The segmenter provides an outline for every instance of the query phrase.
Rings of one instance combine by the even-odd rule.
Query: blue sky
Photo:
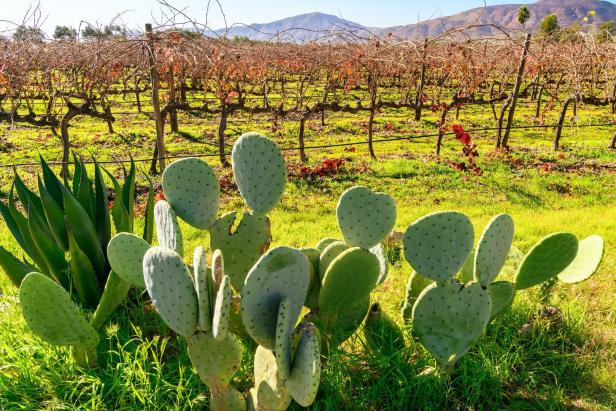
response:
[[[439,0],[435,1],[379,0],[220,0],[229,24],[236,22],[249,24],[267,22],[298,14],[316,11],[337,15],[349,20],[368,26],[389,26],[413,23],[422,20],[451,14],[471,8],[484,6],[483,0]],[[132,27],[142,27],[145,22],[153,20],[152,15],[160,17],[160,4],[155,0],[39,0],[45,21],[42,27],[50,33],[57,24],[71,25],[77,27],[82,20],[92,23],[107,23],[119,13],[125,12],[122,16],[124,23]],[[38,0],[0,0],[0,20],[21,22],[30,4]],[[208,0],[169,0],[171,4],[179,8],[186,8],[187,13],[202,23],[205,19],[205,11]],[[221,14],[214,6],[209,17],[211,27],[218,28],[225,25]],[[532,3],[528,0],[513,0],[507,1],[487,0],[485,4]],[[6,27],[5,23],[0,22],[0,27]]]

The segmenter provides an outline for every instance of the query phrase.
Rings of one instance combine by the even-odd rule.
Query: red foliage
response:
[[[340,158],[338,159],[327,159],[323,160],[321,164],[318,164],[312,167],[308,166],[302,166],[295,172],[291,169],[291,174],[299,178],[304,179],[313,179],[330,176],[338,174],[342,172],[346,161],[345,159]]]
[[[455,124],[451,126],[456,138],[463,145],[462,154],[467,158],[467,162],[458,162],[448,161],[450,166],[459,171],[469,171],[476,175],[481,175],[481,168],[475,163],[475,158],[479,156],[476,144],[472,143],[472,138],[469,133],[465,131],[463,126],[459,124]]]

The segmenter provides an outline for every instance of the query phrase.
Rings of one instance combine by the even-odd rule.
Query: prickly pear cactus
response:
[[[291,363],[292,359],[291,335],[297,318],[293,318],[292,305],[291,301],[287,296],[281,300],[278,311],[277,317],[275,349],[278,373],[280,377],[284,380],[288,378],[292,367]]]
[[[270,250],[260,258],[248,274],[242,291],[241,308],[242,320],[250,336],[259,344],[268,349],[275,349],[277,321],[279,306],[283,298],[289,297],[291,307],[289,317],[298,318],[307,294],[310,279],[308,259],[300,250],[281,246]]]
[[[489,292],[478,283],[463,286],[454,280],[450,283],[442,285],[433,284],[427,287],[419,297],[413,309],[413,331],[423,345],[442,365],[454,363],[467,352],[470,347],[481,337],[490,319],[491,309],[491,301]]]
[[[156,203],[154,210],[154,214],[156,226],[157,237],[159,245],[164,248],[173,250],[181,256],[183,253],[183,241],[182,234],[177,221],[176,213],[166,201],[161,200]]]
[[[487,287],[490,294],[492,304],[490,318],[492,320],[509,308],[513,302],[515,297],[515,289],[512,283],[505,281],[497,281],[492,283]]]
[[[212,305],[213,289],[210,270],[206,262],[206,254],[205,250],[202,246],[198,246],[195,250],[193,258],[194,284],[197,298],[198,308],[198,326],[201,331],[211,332],[212,327]]]
[[[222,279],[217,292],[212,318],[212,335],[217,341],[221,341],[226,337],[227,333],[229,318],[231,299],[231,289],[229,277],[225,275]]]
[[[95,329],[89,324],[79,308],[71,299],[69,294],[58,284],[43,274],[37,273],[30,273],[23,280],[20,286],[19,295],[24,317],[28,326],[34,333],[47,342],[56,345],[66,345],[88,347],[96,347],[99,341],[99,337]]]
[[[193,365],[197,370],[199,375],[208,386],[227,386],[235,373],[239,368],[242,356],[242,346],[238,338],[232,334],[227,334],[222,340],[218,340],[206,333],[198,333],[188,338],[188,350],[189,356]]]
[[[254,358],[254,367],[255,387],[250,390],[248,410],[279,411],[286,410],[291,403],[292,398],[285,386],[284,381],[279,376],[276,357],[273,351],[268,350],[261,346],[258,346]]]
[[[189,339],[198,329],[198,314],[199,310],[197,296],[190,273],[183,261],[181,256],[173,250],[161,247],[154,247],[147,251],[144,258],[143,267],[146,288],[156,309],[165,323],[178,334]]]
[[[572,284],[584,281],[590,277],[595,273],[599,266],[603,257],[604,247],[604,242],[602,236],[594,235],[580,241],[577,254],[575,258],[563,271],[558,274],[558,278],[562,283]]]
[[[396,219],[396,208],[394,200],[387,194],[372,192],[368,187],[356,186],[347,190],[342,194],[338,203],[336,212],[339,226],[346,243],[350,246],[355,246],[368,249],[377,245],[391,232],[394,227]]]
[[[387,279],[388,271],[388,262],[382,245],[379,243],[368,250],[375,255],[379,261],[380,271],[379,277],[377,281],[377,285],[381,284]]]
[[[145,285],[143,273],[143,260],[145,253],[149,250],[150,246],[147,242],[140,237],[130,233],[117,233],[108,244],[107,253],[109,263],[113,271],[125,281],[132,285],[144,289]]]
[[[232,155],[232,161],[233,171],[238,188],[245,201],[255,214],[266,214],[274,207],[281,197],[284,191],[287,179],[287,174],[284,159],[280,150],[275,143],[259,133],[246,133],[241,136],[233,146]]]
[[[405,233],[403,241],[405,258],[416,272],[437,282],[446,281],[456,275],[465,262],[473,248],[474,232],[471,222],[465,215],[457,212],[437,212],[421,218],[409,226]]]
[[[496,216],[488,223],[481,236],[478,244],[474,262],[474,276],[476,281],[481,283],[485,287],[492,283],[502,269],[511,247],[514,235],[514,225],[513,220],[508,214],[501,214]]]
[[[321,292],[319,296],[319,303],[320,315],[325,317],[334,316],[368,297],[371,291],[375,288],[380,272],[380,268],[378,258],[368,250],[358,247],[354,247],[343,252],[334,259],[327,270],[324,277]]]
[[[243,213],[239,225],[235,224],[237,216],[235,212],[230,212],[218,219],[210,228],[210,247],[215,250],[220,249],[225,257],[226,274],[230,276],[232,285],[237,291],[241,292],[247,273],[269,247],[271,241],[270,224],[267,216],[253,215],[247,212]]]
[[[285,383],[288,391],[294,400],[302,407],[309,407],[313,402],[317,393],[320,380],[321,370],[319,339],[318,332],[312,324],[301,324],[303,333],[296,348],[290,374]]]
[[[351,247],[341,241],[335,241],[326,246],[320,255],[319,260],[319,272],[321,276],[321,283],[326,272],[329,267],[335,258],[336,258],[342,253]]]
[[[201,229],[209,228],[214,222],[218,211],[220,191],[218,180],[212,168],[204,161],[198,158],[186,158],[171,163],[165,170],[162,177],[162,186],[166,199],[179,217],[193,227]]]
[[[315,248],[304,248],[300,250],[306,255],[309,262],[310,276],[310,283],[308,293],[304,305],[310,309],[314,309],[318,308],[318,297],[321,287],[321,280],[319,274],[320,251]]]
[[[405,299],[401,312],[402,317],[405,323],[410,323],[412,319],[412,309],[418,297],[424,289],[434,282],[433,281],[413,271],[410,276],[406,286]]]
[[[515,285],[517,290],[529,288],[539,284],[559,274],[568,267],[575,258],[578,251],[578,240],[574,235],[567,233],[556,233],[548,236],[539,241],[527,254],[524,259],[519,268],[515,278]]]
[[[315,247],[317,249],[322,252],[324,251],[327,246],[334,242],[336,242],[340,240],[331,237],[327,237],[320,240]]]

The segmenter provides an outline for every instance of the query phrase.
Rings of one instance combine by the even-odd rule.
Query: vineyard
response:
[[[615,271],[616,205],[616,40],[590,35],[555,38],[521,33],[474,39],[462,28],[432,39],[363,38],[345,31],[308,44],[206,38],[189,31],[147,27],[145,33],[88,40],[41,41],[0,37],[0,232],[0,265],[7,275],[0,276],[0,409],[244,409],[244,396],[254,409],[405,409],[614,409],[616,405]],[[465,321],[448,318],[423,294],[461,292],[455,286],[474,293],[467,306],[449,299],[447,309],[465,313]],[[481,251],[498,261],[493,269],[480,266]],[[570,264],[583,268],[584,278],[571,280]],[[453,348],[439,340],[443,332],[457,336]],[[272,280],[288,273],[292,286]],[[502,304],[493,293],[512,293]],[[436,247],[439,266],[430,261]]]

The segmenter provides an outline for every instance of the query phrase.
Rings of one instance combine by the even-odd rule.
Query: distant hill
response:
[[[352,22],[333,15],[316,12],[286,18],[268,23],[261,24],[239,25],[232,26],[228,30],[224,29],[219,29],[214,32],[218,35],[225,36],[229,38],[240,37],[246,37],[252,40],[268,41],[277,39],[281,41],[296,42],[301,43],[339,37],[337,34],[350,31],[351,35],[359,35],[364,36],[368,35],[368,28],[358,23]]]
[[[384,33],[391,33],[398,37],[406,38],[429,37],[437,36],[446,30],[456,27],[478,24],[494,24],[506,28],[519,29],[520,25],[517,20],[517,14],[520,4],[507,4],[477,8],[453,15],[429,20],[404,26],[392,27],[384,29]],[[530,31],[537,31],[540,21],[548,14],[554,13],[558,16],[559,22],[562,27],[578,22],[583,23],[582,19],[592,10],[597,12],[590,24],[597,25],[610,20],[616,21],[616,4],[607,1],[593,0],[540,0],[533,4],[527,4],[531,16],[524,28]],[[473,30],[473,36],[485,36],[497,34],[499,30],[489,27],[481,27]]]
[[[246,37],[252,40],[268,41],[273,40],[302,43],[320,40],[340,41],[355,35],[366,37],[372,35],[392,35],[402,38],[434,37],[449,29],[462,26],[491,24],[510,29],[520,29],[516,14],[521,4],[507,4],[476,8],[450,16],[436,18],[413,24],[383,28],[369,27],[331,15],[317,12],[299,15],[263,24],[235,25],[227,30],[221,29],[215,31],[216,35],[230,37]],[[616,21],[616,4],[608,1],[594,0],[540,0],[535,3],[526,5],[532,15],[524,28],[529,31],[537,31],[541,20],[548,14],[555,13],[562,27],[578,22],[587,25],[597,26],[604,22],[611,20]],[[473,29],[472,36],[488,36],[498,34],[498,29],[485,26]],[[597,13],[590,23],[584,23],[583,19],[592,9]]]

